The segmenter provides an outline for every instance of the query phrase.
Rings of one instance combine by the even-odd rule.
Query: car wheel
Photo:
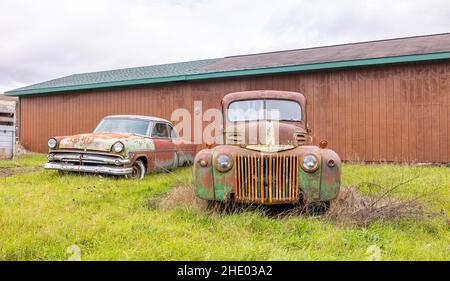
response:
[[[126,178],[131,179],[143,179],[145,175],[146,171],[146,170],[145,166],[141,160],[136,160],[132,166],[132,173],[126,176]]]

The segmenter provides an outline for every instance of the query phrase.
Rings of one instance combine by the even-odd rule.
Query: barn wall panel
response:
[[[359,161],[430,162],[450,162],[450,62],[434,62],[417,64],[386,66],[260,77],[238,78],[167,84],[144,87],[96,90],[39,96],[24,96],[21,100],[21,142],[28,149],[39,152],[47,152],[46,144],[49,137],[57,135],[69,135],[88,132],[93,130],[102,117],[112,114],[136,114],[158,116],[170,120],[173,109],[186,108],[192,113],[192,123],[194,118],[194,100],[201,101],[204,113],[208,108],[220,108],[220,100],[225,94],[236,91],[266,89],[301,91],[307,98],[308,122],[312,130],[315,143],[322,139],[329,139],[330,147],[338,152],[344,160]],[[190,133],[194,137],[194,127]],[[205,121],[203,127],[209,124]]]

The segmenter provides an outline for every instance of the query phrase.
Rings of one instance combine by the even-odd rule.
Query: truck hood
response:
[[[58,149],[78,149],[99,151],[110,152],[113,144],[120,141],[127,147],[127,143],[132,142],[136,142],[136,140],[141,140],[144,138],[142,137],[131,134],[109,133],[90,133],[88,134],[82,134],[65,137],[57,137],[58,145]]]
[[[252,122],[240,123],[227,126],[225,133],[225,144],[228,144],[244,146],[249,149],[270,152],[285,150],[294,148],[300,145],[309,144],[311,143],[311,138],[307,133],[305,129],[300,126],[286,122],[270,121],[254,121]]]

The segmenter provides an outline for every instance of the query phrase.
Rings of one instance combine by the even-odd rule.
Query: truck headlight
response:
[[[230,170],[232,166],[232,161],[231,157],[225,154],[220,154],[216,159],[216,168],[221,172],[226,172]]]
[[[302,168],[307,172],[312,172],[316,171],[319,165],[319,161],[317,157],[316,156],[312,154],[307,154],[309,155],[305,155],[302,160]]]
[[[56,148],[57,144],[57,143],[56,139],[52,138],[51,137],[48,141],[48,146],[51,150],[52,149]]]
[[[124,146],[123,143],[119,142],[116,142],[112,147],[112,151],[116,153],[119,153],[123,151],[124,150]]]

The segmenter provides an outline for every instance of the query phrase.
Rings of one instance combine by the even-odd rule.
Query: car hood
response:
[[[150,139],[143,137],[131,134],[111,133],[90,133],[88,134],[82,134],[65,137],[57,138],[58,144],[58,149],[77,149],[90,150],[110,152],[113,144],[119,141],[124,144],[126,149],[129,148],[131,143],[135,147],[138,143],[142,144],[143,148],[152,148],[153,143]]]

